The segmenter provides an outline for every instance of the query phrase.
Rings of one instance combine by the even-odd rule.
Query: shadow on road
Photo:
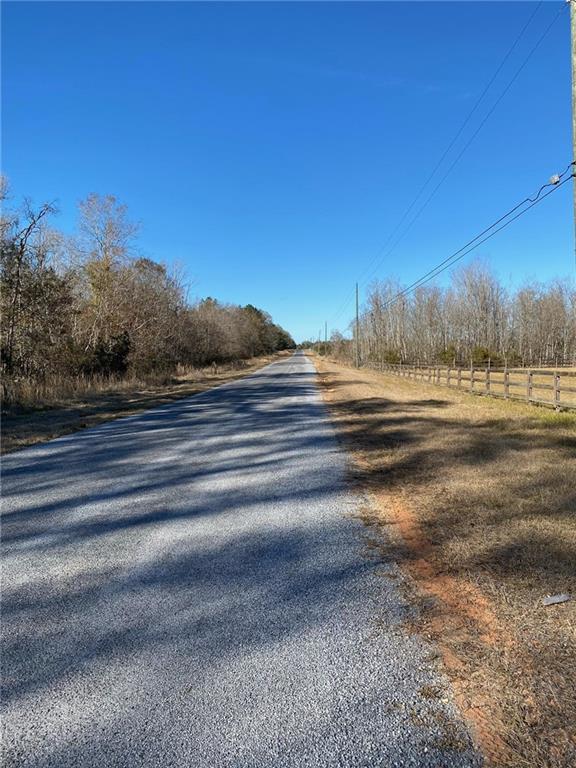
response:
[[[285,361],[234,384],[5,457],[3,533],[4,579],[3,697],[11,714],[9,764],[37,768],[55,766],[155,765],[159,753],[163,765],[181,765],[182,755],[194,755],[198,765],[302,765],[299,754],[307,754],[314,765],[332,765],[322,740],[333,739],[351,767],[385,751],[388,760],[402,761],[420,738],[431,761],[439,758],[432,740],[442,732],[435,720],[415,733],[410,714],[397,700],[422,708],[413,677],[398,666],[398,657],[424,653],[415,642],[397,633],[409,610],[398,597],[374,600],[375,564],[363,551],[359,522],[352,520],[360,502],[347,485],[346,462],[317,393],[315,373]],[[372,640],[374,612],[391,633],[384,644]],[[383,702],[378,678],[385,673],[391,702]],[[249,756],[225,752],[245,743]],[[468,755],[453,765],[477,765]],[[423,666],[416,672],[427,683],[429,673]],[[366,729],[380,734],[364,743]]]

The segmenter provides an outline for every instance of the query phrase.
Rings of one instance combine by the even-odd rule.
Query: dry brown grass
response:
[[[265,356],[232,365],[177,372],[175,376],[155,376],[145,379],[131,378],[115,381],[104,379],[87,378],[52,380],[41,385],[22,382],[16,394],[19,405],[3,409],[1,452],[6,453],[110,420],[135,413],[204,391],[225,382],[242,377],[285,353],[275,356]]]
[[[548,411],[519,403],[483,398],[367,370],[356,370],[316,357],[317,368],[340,435],[353,454],[356,480],[372,492],[376,511],[366,515],[366,523],[374,527],[385,525],[390,543],[382,546],[382,557],[399,560],[412,575],[419,590],[415,594],[421,609],[417,630],[437,641],[462,709],[472,723],[490,765],[532,768],[569,768],[576,764],[576,600],[546,608],[541,603],[545,595],[567,592],[576,596],[576,414]]]

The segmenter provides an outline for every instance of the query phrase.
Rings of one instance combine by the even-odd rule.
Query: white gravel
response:
[[[3,461],[3,765],[40,768],[131,766],[208,768],[307,767],[480,766],[482,761],[472,749],[438,749],[446,718],[467,738],[447,693],[440,699],[427,699],[418,692],[422,686],[447,684],[428,659],[430,648],[401,628],[409,610],[399,593],[398,580],[379,575],[387,566],[365,556],[362,525],[351,516],[365,502],[346,483],[346,463],[317,390],[312,365],[299,353],[249,376],[195,397],[12,454]]]

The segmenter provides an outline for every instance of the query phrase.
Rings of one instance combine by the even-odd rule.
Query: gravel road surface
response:
[[[12,454],[3,461],[3,765],[42,768],[132,766],[209,768],[306,767],[480,766],[481,761],[471,748],[426,643],[403,630],[409,610],[401,596],[393,564],[381,564],[368,555],[362,525],[354,516],[366,501],[346,484],[346,462],[318,393],[313,366],[298,353],[245,378],[194,397]],[[442,692],[438,698],[423,695],[421,688],[432,685]]]

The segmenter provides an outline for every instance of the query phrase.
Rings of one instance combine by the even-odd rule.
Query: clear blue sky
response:
[[[239,3],[4,2],[3,7],[3,164],[15,195],[29,194],[36,202],[57,198],[61,211],[56,224],[66,230],[73,228],[76,202],[91,192],[113,193],[128,205],[133,217],[142,222],[141,249],[152,258],[184,264],[195,296],[211,295],[228,302],[259,304],[299,339],[317,335],[326,318],[331,328],[347,326],[352,307],[334,319],[355,281],[363,275],[536,6],[527,2]],[[569,21],[566,9],[411,232],[380,267],[377,274],[412,281],[566,166],[571,159]],[[574,275],[570,184],[478,250],[507,284]],[[545,2],[457,146],[463,146],[563,2]]]

